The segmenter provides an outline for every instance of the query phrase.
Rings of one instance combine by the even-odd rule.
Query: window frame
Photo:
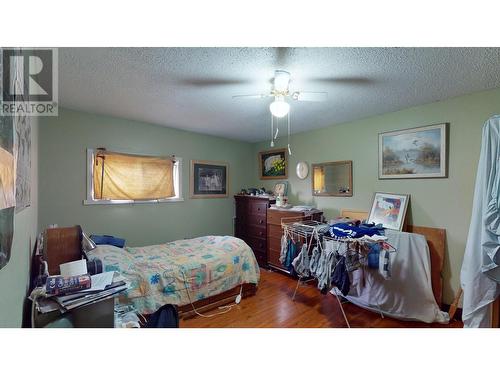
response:
[[[176,191],[176,195],[172,198],[168,198],[144,200],[123,200],[101,199],[95,199],[94,196],[93,177],[94,167],[94,157],[97,149],[87,148],[86,165],[87,174],[86,179],[86,198],[83,202],[84,205],[110,205],[131,204],[158,203],[170,203],[184,201],[183,195],[182,176],[182,157],[172,157],[175,162],[174,166],[174,190]],[[122,153],[133,156],[152,156],[154,155],[149,155],[117,151],[115,150],[106,150],[110,152]]]

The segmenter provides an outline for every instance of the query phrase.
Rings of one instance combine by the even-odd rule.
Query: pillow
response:
[[[125,244],[125,239],[123,239],[108,235],[91,235],[91,239],[95,242],[96,245],[103,245],[105,244],[123,248]]]

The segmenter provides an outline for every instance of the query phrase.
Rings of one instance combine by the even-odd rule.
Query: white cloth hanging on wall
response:
[[[500,116],[496,115],[487,120],[483,126],[481,151],[477,171],[472,213],[468,236],[461,272],[461,285],[464,292],[463,311],[463,317],[464,327],[491,327],[491,321],[490,311],[492,302],[497,298],[500,292],[500,251],[500,202]]]

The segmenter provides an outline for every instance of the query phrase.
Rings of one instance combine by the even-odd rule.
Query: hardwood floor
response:
[[[294,302],[291,298],[297,281],[280,273],[261,269],[261,279],[256,295],[242,300],[241,304],[233,307],[229,312],[209,318],[198,316],[180,321],[180,328],[321,328],[326,327],[333,328],[342,328],[347,327],[336,299],[332,294],[322,295],[314,285],[304,285],[300,286]],[[347,302],[343,306],[352,328],[462,328],[462,322],[454,321],[446,325],[437,323],[429,324],[418,322],[401,321],[387,317],[383,319],[380,315],[361,308]],[[203,313],[208,315],[219,312],[218,309]]]

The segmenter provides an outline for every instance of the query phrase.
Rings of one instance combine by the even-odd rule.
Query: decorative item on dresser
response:
[[[323,212],[315,209],[308,211],[297,211],[289,209],[270,208],[267,212],[267,261],[269,266],[287,273],[289,273],[279,261],[281,244],[281,238],[283,234],[282,223],[282,218],[297,218],[298,222],[306,216],[310,217],[311,220],[322,221],[323,217]]]
[[[276,202],[269,197],[264,197],[244,195],[235,195],[236,212],[235,223],[235,236],[245,241],[251,247],[260,266],[267,267],[267,211],[270,204]]]

